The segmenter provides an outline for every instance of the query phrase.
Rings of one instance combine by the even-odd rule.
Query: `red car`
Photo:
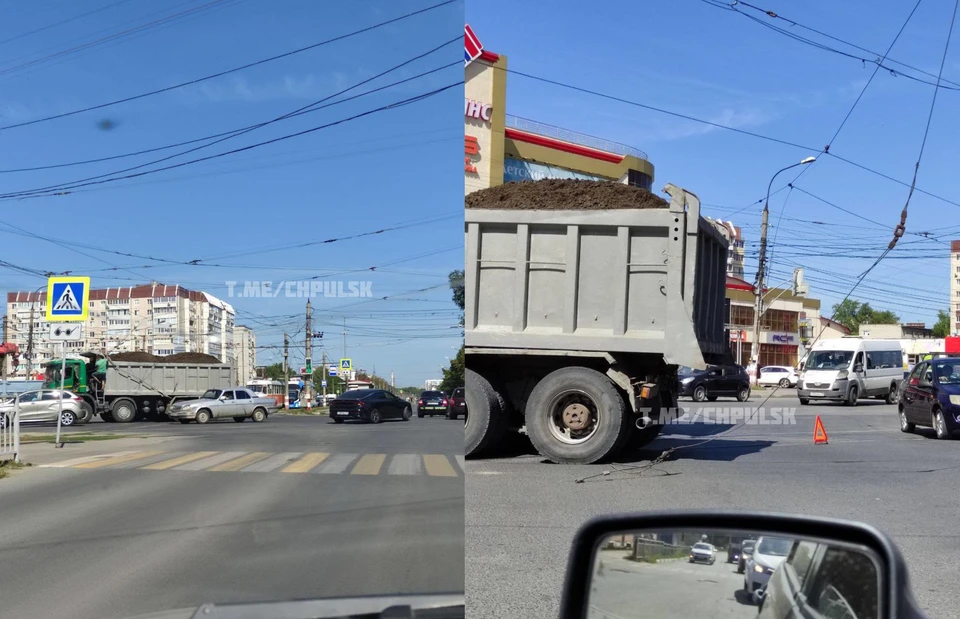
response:
[[[458,388],[455,388],[449,400],[449,405],[447,413],[447,419],[457,419],[461,414],[466,418],[467,408],[465,397],[465,390],[462,386]]]

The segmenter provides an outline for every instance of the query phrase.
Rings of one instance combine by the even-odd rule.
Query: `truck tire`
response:
[[[471,414],[467,417],[465,427],[465,456],[474,456],[482,453],[500,442],[505,432],[505,415],[497,393],[486,378],[474,371],[468,368],[465,373],[465,379],[467,406]]]
[[[135,404],[132,400],[124,399],[119,399],[112,404],[111,411],[111,415],[116,422],[123,423],[133,422],[136,417],[137,409]]]
[[[626,404],[612,381],[600,372],[584,367],[568,367],[554,371],[539,382],[530,394],[525,411],[526,432],[539,453],[555,463],[594,463],[615,456],[630,437],[632,416],[628,414]]]
[[[84,401],[81,405],[82,414],[77,420],[77,424],[87,424],[92,420],[94,415],[92,406],[88,402]]]
[[[99,415],[103,421],[107,423],[111,423],[115,422],[114,418],[110,412],[103,412]]]

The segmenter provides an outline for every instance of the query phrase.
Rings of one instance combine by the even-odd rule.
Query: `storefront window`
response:
[[[737,305],[731,305],[730,312],[730,324],[735,326],[748,327],[752,327],[754,319],[754,310],[751,306]]]
[[[797,333],[799,324],[798,313],[796,312],[769,309],[764,312],[761,318],[761,326],[762,330],[776,332]]]
[[[798,363],[797,352],[797,346],[785,345],[762,344],[760,354],[760,367],[772,365],[795,367]]]

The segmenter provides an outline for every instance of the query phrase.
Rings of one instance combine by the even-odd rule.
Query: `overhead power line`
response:
[[[0,41],[0,46],[59,26],[113,8],[132,0],[120,0],[104,6],[48,25]]]
[[[0,131],[26,126],[109,107],[152,96],[210,80],[314,49],[395,23],[436,9],[451,4],[457,0],[446,0],[437,4],[390,19],[367,27],[306,46],[229,69],[169,86],[104,103],[41,118],[0,127]]]

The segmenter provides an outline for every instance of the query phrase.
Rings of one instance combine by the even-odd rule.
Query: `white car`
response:
[[[757,539],[752,556],[746,563],[746,569],[744,583],[744,589],[755,601],[757,591],[765,588],[771,576],[774,572],[787,557],[793,545],[793,540],[782,538],[764,536]]]
[[[761,385],[777,385],[782,388],[791,388],[796,386],[798,379],[798,374],[795,368],[787,366],[767,366],[760,369],[760,377],[758,383]]]

